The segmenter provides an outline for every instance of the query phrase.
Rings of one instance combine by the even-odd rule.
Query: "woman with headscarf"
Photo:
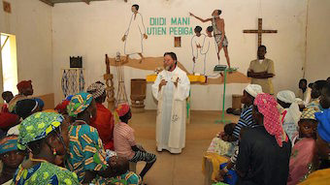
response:
[[[283,130],[281,121],[280,120],[280,114],[277,108],[277,102],[270,94],[258,94],[254,100],[253,117],[259,126],[252,128],[246,130],[241,138],[236,165],[236,170],[239,176],[238,184],[264,184],[271,185],[286,184],[289,171],[289,162],[291,151],[291,144],[287,136]]]
[[[88,93],[82,92],[73,96],[67,108],[68,113],[72,120],[74,120],[71,127],[69,131],[70,139],[69,150],[70,154],[66,162],[66,165],[70,170],[75,172],[78,176],[79,182],[82,184],[94,183],[95,184],[106,184],[106,178],[111,177],[112,173],[111,168],[109,168],[105,159],[106,156],[101,139],[99,137],[97,130],[89,125],[92,119],[96,117],[96,108],[95,101],[92,95]]]
[[[114,117],[112,113],[103,105],[106,99],[106,95],[105,86],[103,83],[98,81],[92,84],[87,88],[87,92],[91,94],[95,100],[96,104],[97,114],[98,116],[91,122],[91,126],[92,126],[97,129],[97,130],[102,141],[104,145],[105,150],[109,149],[110,150],[114,151],[113,131],[114,129]]]
[[[8,104],[8,108],[9,112],[15,112],[16,103],[21,100],[25,99],[29,96],[33,95],[33,91],[32,82],[31,80],[26,81],[25,79],[17,84],[18,94],[14,96],[14,97]]]
[[[28,149],[31,153],[30,158],[21,164],[15,174],[13,180],[13,184],[18,184],[22,185],[29,184],[47,185],[50,184],[54,185],[65,184],[70,184],[74,185],[79,184],[76,174],[69,171],[56,165],[59,156],[63,156],[66,152],[68,144],[68,124],[66,123],[61,115],[54,113],[50,113],[38,112],[23,120],[19,128],[20,134],[18,138],[18,148],[22,150]]]
[[[298,122],[300,118],[301,114],[298,103],[298,99],[296,99],[295,95],[292,91],[286,90],[284,90],[277,93],[277,101],[280,106],[285,110],[283,110],[284,120],[283,127],[284,131],[288,134],[290,140],[292,141],[293,137],[298,133]]]
[[[16,113],[19,117],[20,118],[24,120],[25,119],[31,115],[35,113],[40,111],[39,106],[40,104],[34,99],[25,99],[18,101],[16,105]],[[10,134],[19,135],[19,124],[17,125],[12,127],[8,130],[7,135]]]
[[[26,157],[26,152],[18,149],[17,144],[18,136],[12,135],[13,136],[8,136],[4,138],[0,141],[0,159],[3,163],[2,172],[1,170],[0,179],[0,184],[4,184],[5,185],[10,184],[15,173],[20,164],[23,162],[25,155]]]
[[[228,161],[228,159],[224,157],[217,154],[221,154],[225,154],[229,157],[237,158],[237,142],[231,142],[231,143],[223,141],[224,131],[216,136],[212,141],[210,145],[206,154],[205,154],[203,159],[208,159],[212,161],[213,170],[212,171],[211,179],[214,180],[219,173],[219,168],[220,164]],[[253,102],[255,98],[258,94],[262,93],[262,87],[257,84],[249,84],[244,88],[243,92],[243,96],[241,102],[244,106],[238,122],[235,126],[233,132],[232,130],[235,140],[238,140],[242,128],[247,128],[245,127],[251,128],[257,125],[254,120],[252,116]],[[205,161],[203,164],[203,172],[207,167],[208,163]],[[225,170],[221,170],[220,173],[225,174]],[[216,154],[212,153],[216,152]]]
[[[314,115],[315,111],[316,112],[314,108],[305,108],[298,123],[299,127],[299,135],[293,139],[292,143],[293,147],[290,159],[290,168],[288,180],[288,185],[294,185],[306,178],[306,176],[316,169],[316,157],[315,153],[316,145],[316,130],[318,123]]]
[[[317,150],[318,155],[321,160],[329,160],[330,158],[330,109],[325,109],[324,111],[315,113],[315,116],[319,123],[318,126],[317,130],[318,134],[316,142]],[[327,169],[321,169],[314,172],[310,174],[306,180],[301,183],[301,185],[313,185],[311,184],[320,185],[328,185],[330,181],[330,168],[325,168]]]
[[[255,126],[256,124],[252,116],[253,103],[255,98],[258,94],[262,93],[262,88],[260,85],[256,84],[249,84],[249,85],[245,87],[243,92],[243,96],[241,100],[241,103],[244,104],[244,107],[239,120],[235,127],[234,132],[234,136],[238,139],[242,128],[247,127],[251,128]]]

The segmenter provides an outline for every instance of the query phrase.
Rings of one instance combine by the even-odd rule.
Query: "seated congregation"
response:
[[[319,80],[307,86],[307,80],[303,79],[299,81],[299,91],[296,96],[292,91],[286,90],[280,91],[274,96],[262,92],[262,86],[255,84],[249,84],[244,90],[241,102],[244,106],[237,124],[233,123],[226,124],[223,131],[221,131],[215,136],[203,158],[203,172],[205,176],[205,184],[258,184],[262,185],[279,184],[286,184],[290,185],[301,184],[305,185],[310,184],[330,184],[330,162],[329,164],[330,146],[330,78],[326,80]]]
[[[142,146],[137,144],[135,140],[134,131],[128,124],[132,116],[129,105],[125,103],[119,105],[113,113],[102,105],[106,98],[105,85],[101,82],[95,82],[87,88],[87,92],[83,92],[67,97],[53,109],[43,109],[45,103],[40,99],[31,97],[33,90],[32,81],[22,81],[17,86],[19,94],[15,96],[10,92],[5,92],[1,95],[6,102],[3,106],[0,115],[0,129],[1,133],[0,150],[0,158],[2,162],[2,168],[0,176],[0,184],[51,184],[55,185],[60,184],[72,185],[79,184],[91,184],[100,185],[113,184],[124,185],[128,184],[137,185],[142,184],[145,175],[157,160],[156,155],[147,152]],[[134,167],[140,160],[147,163],[140,173],[136,174]]]

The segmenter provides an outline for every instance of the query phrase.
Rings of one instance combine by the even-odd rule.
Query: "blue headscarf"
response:
[[[321,112],[317,112],[315,113],[315,117],[319,123],[318,126],[318,133],[320,137],[328,143],[330,143],[330,109],[325,109],[325,110]]]
[[[42,99],[38,98],[34,98],[35,101],[38,102],[38,107],[39,105],[40,109],[43,109],[44,105],[44,101]]]
[[[18,136],[8,136],[4,138],[0,141],[0,154],[2,154],[12,151],[18,150],[17,144],[18,140]]]

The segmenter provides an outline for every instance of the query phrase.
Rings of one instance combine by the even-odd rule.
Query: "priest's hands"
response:
[[[167,83],[168,82],[163,79],[160,83],[159,86],[159,92],[161,89],[163,85],[164,87]]]

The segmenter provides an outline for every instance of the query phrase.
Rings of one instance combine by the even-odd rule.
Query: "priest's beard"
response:
[[[165,66],[165,70],[170,71],[173,67],[173,65],[169,65],[171,66]]]

